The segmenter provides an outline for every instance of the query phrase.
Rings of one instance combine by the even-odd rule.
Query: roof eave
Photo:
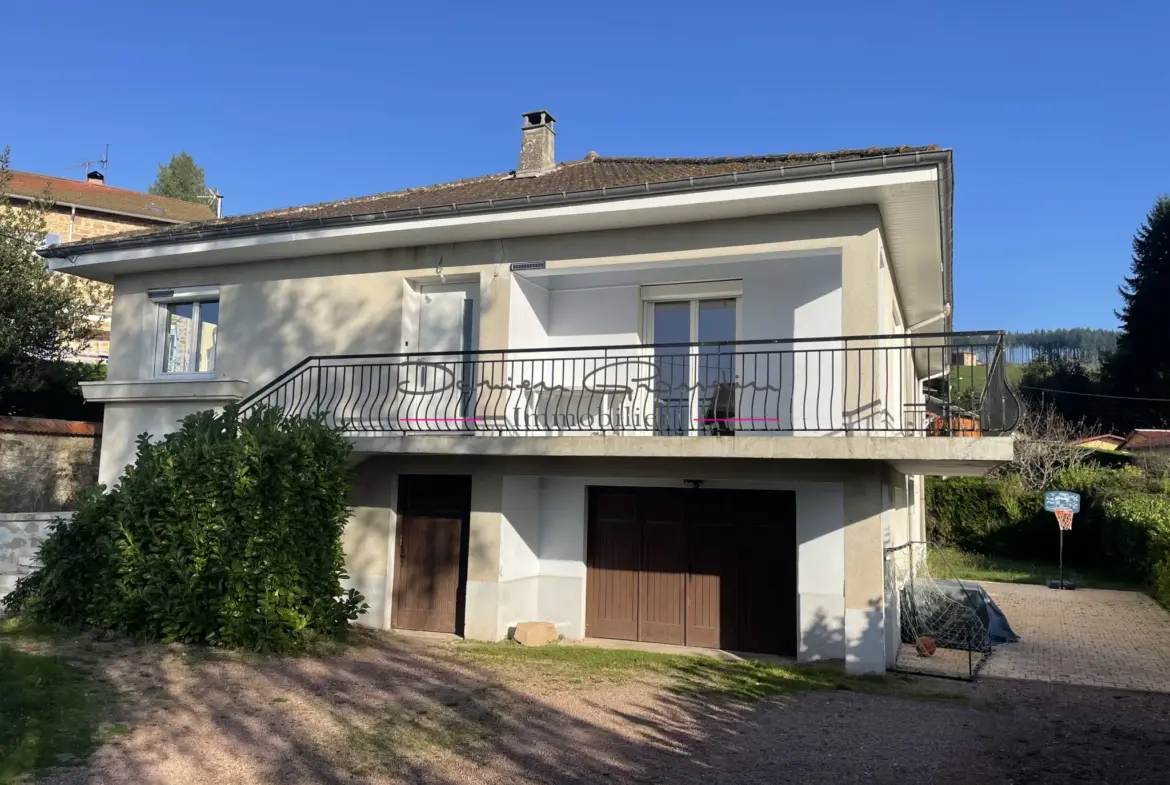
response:
[[[221,226],[194,226],[185,230],[59,245],[39,251],[46,258],[71,258],[108,251],[160,246],[317,229],[509,211],[732,187],[880,172],[896,169],[935,166],[939,168],[939,201],[941,213],[945,286],[948,303],[953,301],[952,263],[953,243],[953,201],[952,154],[950,150],[926,150],[839,161],[802,164],[771,169],[647,183],[637,185],[462,203],[353,215],[294,219],[284,218],[263,219],[250,223]]]
[[[124,211],[73,202],[62,201],[54,198],[48,201],[51,206],[72,208],[89,212],[128,217],[153,222],[176,225],[192,222],[188,220],[164,217],[160,217],[156,214],[147,214]],[[3,195],[7,198],[31,202],[41,201],[41,197],[10,193]]]

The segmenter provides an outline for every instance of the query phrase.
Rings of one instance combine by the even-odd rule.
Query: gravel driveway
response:
[[[62,770],[48,780],[55,783],[524,783],[1003,783],[1128,782],[1161,781],[1170,765],[1170,696],[986,679],[974,684],[931,682],[931,688],[953,690],[957,699],[914,700],[841,691],[800,693],[782,699],[749,704],[678,694],[659,684],[637,681],[600,687],[547,682],[535,674],[504,673],[467,662],[455,646],[380,635],[335,657],[268,660],[184,652],[176,646],[93,650],[94,664],[127,696],[119,719],[132,729],[99,749],[86,768]]]

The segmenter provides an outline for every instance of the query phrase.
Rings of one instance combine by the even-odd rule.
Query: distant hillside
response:
[[[1093,356],[1110,353],[1115,349],[1119,331],[1115,330],[1083,328],[1071,328],[1067,329],[1041,330],[1008,334],[1007,339],[1010,346],[1028,347],[1036,349],[1066,351],[1072,353],[1082,353]]]

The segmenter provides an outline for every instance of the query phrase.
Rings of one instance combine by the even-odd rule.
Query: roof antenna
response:
[[[82,168],[83,179],[92,171],[95,164],[100,167],[104,179],[108,177],[109,151],[109,142],[105,146],[105,154],[100,160],[89,159],[82,162],[70,165],[69,168]]]

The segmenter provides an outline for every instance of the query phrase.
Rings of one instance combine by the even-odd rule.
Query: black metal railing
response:
[[[242,405],[272,405],[294,415],[322,414],[328,423],[351,434],[468,433],[557,435],[562,434],[752,435],[770,433],[968,436],[1003,434],[1013,429],[1019,416],[1018,400],[1005,382],[1002,333],[937,333],[921,335],[891,335],[460,352],[309,357],[253,394]]]

